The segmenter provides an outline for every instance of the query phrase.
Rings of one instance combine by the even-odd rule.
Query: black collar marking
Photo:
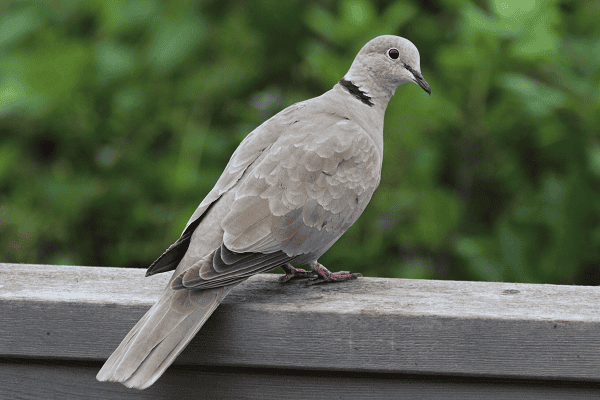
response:
[[[367,96],[365,92],[361,91],[360,88],[350,81],[343,79],[338,82],[346,89],[349,93],[358,99],[365,104],[372,107],[374,104],[369,96]]]

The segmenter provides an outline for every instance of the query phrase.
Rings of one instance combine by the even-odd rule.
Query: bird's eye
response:
[[[389,50],[388,49],[388,54],[390,58],[394,59],[398,59],[399,55],[399,51],[397,49],[393,48]]]

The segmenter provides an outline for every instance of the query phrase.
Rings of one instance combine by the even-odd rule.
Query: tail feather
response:
[[[195,335],[229,292],[234,285],[218,288],[205,290],[197,289],[174,290],[168,287],[160,299],[133,328],[106,362],[98,374],[97,379],[101,381],[108,380],[122,382],[129,387],[143,389],[153,384],[172,363]]]
[[[120,364],[120,363],[139,331],[154,314],[158,305],[164,301],[164,298],[167,293],[165,292],[161,298],[136,324],[130,331],[107,360],[95,378],[100,381],[118,381],[114,376],[115,370]]]

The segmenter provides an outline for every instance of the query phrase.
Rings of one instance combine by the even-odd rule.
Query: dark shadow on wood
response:
[[[35,399],[183,399],[396,399],[524,399],[597,399],[600,395],[598,384],[563,381],[551,381],[457,377],[446,377],[408,374],[404,375],[393,374],[322,372],[271,369],[175,366],[169,369],[155,385],[143,391],[128,389],[118,383],[100,383],[95,380],[95,375],[102,364],[97,362],[71,362],[0,358],[0,385],[6,398]]]

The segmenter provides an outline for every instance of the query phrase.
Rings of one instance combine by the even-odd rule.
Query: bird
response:
[[[308,285],[349,281],[363,276],[349,271],[331,272],[317,261],[362,214],[380,182],[383,156],[383,131],[385,110],[396,89],[404,83],[414,82],[430,95],[432,90],[421,74],[419,51],[412,42],[400,36],[384,35],[370,40],[358,53],[345,76],[328,91],[320,96],[291,105],[264,122],[247,135],[233,154],[219,179],[192,215],[181,236],[148,268],[146,276],[174,270],[172,277],[159,299],[132,329],[105,363],[97,375],[97,380],[121,382],[129,388],[144,389],[155,383],[196,334],[232,288],[254,275],[279,267],[286,273],[279,279],[282,283],[298,280]],[[308,269],[293,267],[292,261]]]

